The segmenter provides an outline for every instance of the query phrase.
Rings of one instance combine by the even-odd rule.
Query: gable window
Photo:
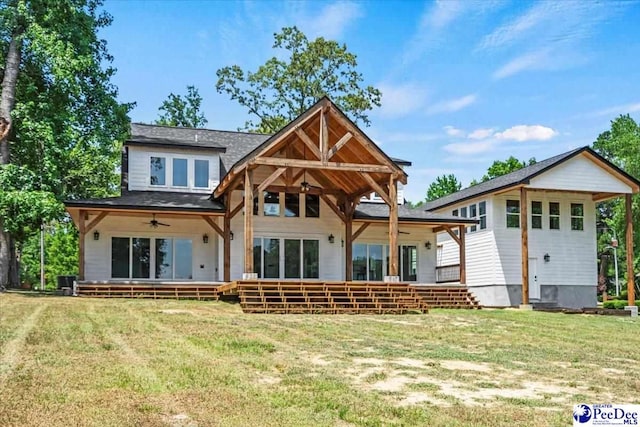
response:
[[[188,166],[187,159],[177,158],[173,158],[173,168],[172,173],[173,177],[172,184],[173,186],[184,187],[188,187]]]
[[[299,194],[289,193],[285,193],[285,217],[299,217]]]
[[[467,218],[467,207],[464,207],[460,208],[460,216],[464,218]]]
[[[477,205],[475,204],[473,204],[469,206],[469,218],[474,218],[474,220],[477,216]],[[468,228],[469,233],[470,232],[474,232],[477,230],[477,226],[476,225],[472,225],[472,226]]]
[[[580,231],[584,230],[584,205],[580,203],[571,203],[571,230]]]
[[[507,228],[520,228],[520,204],[519,200],[506,200],[506,224]]]
[[[196,159],[194,162],[194,186],[198,188],[209,188],[209,160],[200,160]]]
[[[319,217],[320,211],[319,195],[305,194],[305,217],[312,217],[316,218]]]
[[[264,192],[264,203],[263,212],[264,216],[280,216],[280,208],[279,199],[280,201],[279,193],[275,192]]]
[[[531,201],[531,227],[534,229],[542,229],[542,202],[538,201]]]
[[[549,202],[549,228],[552,230],[560,230],[560,202]]]
[[[483,201],[478,204],[479,215],[479,219],[480,223],[479,226],[481,230],[485,229],[487,228],[486,207],[486,203],[487,202]]]
[[[163,157],[155,157],[151,156],[150,159],[150,184],[162,186],[166,185],[166,159]]]

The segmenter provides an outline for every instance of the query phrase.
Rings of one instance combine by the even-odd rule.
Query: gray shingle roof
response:
[[[528,180],[541,173],[587,150],[599,157],[601,157],[587,147],[582,147],[565,153],[543,160],[532,165],[510,173],[470,187],[449,195],[430,202],[426,202],[426,210],[433,210],[448,206],[468,199],[486,194],[516,185],[528,183]]]
[[[154,191],[128,191],[121,196],[105,198],[65,201],[66,207],[73,207],[88,208],[95,207],[99,208],[110,207],[124,209],[135,209],[159,211],[176,210],[214,212],[224,212],[225,208],[220,202],[211,200],[209,194],[180,193],[176,192]]]
[[[398,217],[400,221],[423,222],[439,223],[441,222],[446,223],[450,222],[476,224],[476,220],[435,213],[426,211],[421,208],[410,208],[407,204],[399,205]],[[354,214],[354,219],[389,219],[389,206],[385,203],[379,203],[363,202],[358,205]]]

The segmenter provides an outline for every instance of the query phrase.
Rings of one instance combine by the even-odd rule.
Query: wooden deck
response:
[[[190,299],[203,300],[218,300],[222,297],[238,299],[243,310],[248,313],[338,313],[401,314],[411,311],[426,312],[431,308],[480,309],[478,302],[465,286],[457,285],[419,285],[404,283],[362,282],[332,281],[333,282],[313,281],[246,280],[230,282],[139,282],[135,281],[125,282],[77,282],[75,290],[77,295],[83,297],[110,298]]]

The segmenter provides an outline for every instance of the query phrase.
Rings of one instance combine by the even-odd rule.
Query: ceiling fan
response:
[[[156,228],[159,226],[170,226],[170,224],[162,223],[157,220],[156,219],[156,214],[153,214],[152,216],[152,220],[148,222],[143,223],[145,224],[149,224],[152,228]]]

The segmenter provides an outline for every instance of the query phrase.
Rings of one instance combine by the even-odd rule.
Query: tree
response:
[[[245,122],[245,129],[269,133],[278,131],[325,95],[330,97],[341,109],[355,121],[369,125],[369,120],[366,112],[380,105],[381,92],[371,86],[362,87],[363,75],[356,71],[357,66],[356,55],[348,51],[346,45],[320,37],[310,41],[297,27],[284,27],[281,32],[275,34],[273,48],[285,50],[289,54],[286,58],[281,54],[268,60],[254,72],[245,71],[236,65],[221,68],[216,72],[218,79],[216,88],[219,93],[225,93],[247,110],[250,115],[257,119]]]
[[[450,194],[452,194],[460,190],[462,187],[461,183],[458,180],[454,174],[438,176],[435,181],[431,183],[427,191],[426,197],[426,201],[432,201]]]
[[[156,124],[168,126],[176,126],[196,128],[204,127],[208,122],[204,115],[204,113],[200,111],[202,99],[197,88],[191,85],[187,87],[187,94],[184,96],[171,93],[158,109],[162,112],[159,118],[160,119],[156,120]]]
[[[113,60],[106,48],[106,42],[96,37],[99,29],[109,25],[112,17],[100,10],[101,0],[0,0],[0,51],[7,54],[1,67],[2,89],[0,105],[0,164],[4,164],[1,179],[12,184],[0,195],[0,230],[0,285],[18,284],[17,254],[25,240],[38,231],[40,222],[65,216],[60,203],[64,199],[105,196],[118,190],[116,167],[120,154],[120,143],[128,131],[128,112],[132,104],[119,104],[116,99],[117,90],[109,81],[115,70],[108,65]],[[19,177],[30,177],[28,181]]]
[[[504,161],[497,160],[488,168],[487,173],[482,177],[481,182],[485,182],[492,179],[515,171],[534,164],[536,163],[536,158],[530,158],[528,162],[521,161],[512,156]]]
[[[636,178],[640,180],[640,125],[629,115],[622,115],[611,121],[611,129],[601,133],[593,144],[594,150],[610,161]],[[598,204],[598,220],[602,225],[605,232],[599,237],[599,248],[601,252],[609,243],[614,231],[621,244],[618,251],[620,271],[626,271],[626,252],[625,241],[626,221],[625,202],[620,198]],[[634,195],[632,199],[632,221],[634,225],[640,224],[640,196]],[[635,225],[633,239],[635,248],[640,248],[640,227]],[[636,250],[634,260],[634,272],[640,268],[640,250]]]

